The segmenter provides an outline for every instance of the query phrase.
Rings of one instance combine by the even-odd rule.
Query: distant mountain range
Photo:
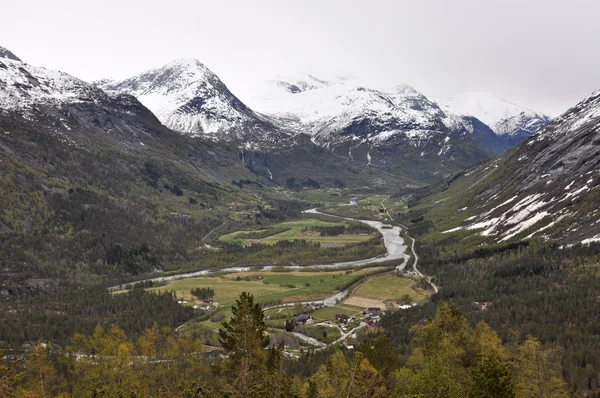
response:
[[[463,95],[434,102],[408,85],[400,85],[387,91],[357,85],[351,76],[334,77],[311,74],[269,82],[263,93],[250,100],[250,107],[231,92],[218,76],[197,60],[181,59],[121,81],[102,80],[89,84],[67,74],[29,65],[21,61],[9,50],[1,48],[0,109],[9,110],[30,118],[44,118],[59,131],[90,126],[106,131],[125,130],[132,134],[122,135],[120,145],[133,148],[142,146],[140,132],[148,128],[131,119],[131,106],[151,118],[156,117],[164,126],[187,136],[232,145],[239,150],[238,158],[255,172],[282,185],[302,174],[302,180],[319,178],[325,184],[335,181],[349,184],[348,172],[338,176],[320,172],[316,166],[334,163],[338,172],[348,167],[346,163],[371,170],[360,173],[389,175],[376,180],[384,183],[395,175],[399,184],[419,185],[430,182],[502,153],[536,129],[549,122],[547,117],[487,95]],[[97,111],[98,106],[114,111],[119,120]],[[295,164],[303,164],[306,168],[299,171]]]
[[[156,114],[166,126],[187,135],[234,143],[242,148],[269,153],[288,150],[290,145],[297,144],[299,135],[305,135],[315,144],[360,165],[381,167],[396,175],[423,182],[438,178],[502,153],[529,134],[549,121],[547,117],[488,95],[470,95],[467,104],[476,103],[471,113],[467,112],[458,100],[445,99],[442,107],[408,85],[400,85],[390,90],[380,90],[357,85],[351,76],[334,77],[317,75],[313,72],[291,78],[281,78],[267,83],[265,89],[246,104],[234,95],[216,75],[197,60],[183,59],[118,82],[103,80],[95,83],[107,92],[132,94]]]
[[[409,85],[398,85],[390,89],[376,89],[363,86],[351,76],[338,77],[321,71],[310,70],[292,77],[275,79],[267,83],[260,94],[250,99],[250,106],[261,112],[277,116],[285,120],[295,122],[302,128],[307,128],[317,141],[328,145],[333,136],[355,124],[362,119],[368,118],[371,122],[367,125],[363,122],[363,134],[367,133],[372,141],[383,141],[403,131],[423,131],[440,129],[440,123],[454,130],[464,127],[473,132],[472,122],[467,119],[476,118],[502,139],[508,140],[512,146],[547,123],[551,120],[546,116],[508,102],[487,93],[466,93],[451,97],[430,100]]]
[[[244,104],[209,70],[196,60],[180,60],[120,82],[103,80],[91,84],[67,74],[27,64],[6,48],[0,48],[0,153],[4,175],[9,175],[14,191],[4,193],[3,207],[12,209],[9,217],[0,219],[0,231],[10,234],[35,224],[34,204],[24,201],[18,192],[31,192],[36,198],[40,189],[60,198],[69,186],[87,187],[94,192],[112,192],[105,198],[130,213],[129,203],[144,198],[134,217],[142,216],[174,190],[207,207],[223,208],[254,189],[257,197],[271,188],[299,189],[324,187],[374,189],[396,189],[426,185],[505,152],[525,136],[525,141],[490,163],[472,169],[457,181],[468,181],[461,188],[455,203],[463,203],[465,218],[448,224],[448,230],[473,229],[497,241],[544,234],[568,243],[599,238],[596,179],[600,171],[599,137],[600,95],[598,91],[549,124],[545,116],[485,94],[465,94],[433,101],[406,84],[387,90],[357,86],[351,77],[327,78],[314,75],[270,82],[264,93]]]
[[[487,125],[496,134],[507,141],[512,146],[517,144],[528,136],[543,127],[550,122],[550,118],[544,115],[523,107],[518,106],[487,93],[482,93],[475,92],[461,94],[454,96],[435,99],[436,101],[446,113],[466,117],[475,117]]]

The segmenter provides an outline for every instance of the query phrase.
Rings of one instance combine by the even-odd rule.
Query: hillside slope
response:
[[[434,215],[448,233],[463,231],[476,231],[490,242],[501,242],[538,236],[556,240],[562,244],[586,243],[600,240],[600,211],[597,206],[600,201],[600,121],[600,91],[596,91],[521,144],[501,157],[464,173],[453,181],[446,190],[423,201],[421,206],[430,206],[437,201],[447,204],[446,212],[460,212],[453,216]]]
[[[0,209],[0,231],[1,273],[8,279],[20,279],[42,275],[94,274],[110,277],[143,273],[180,261],[201,257],[202,236],[233,211],[258,205],[259,188],[272,183],[250,171],[239,159],[237,148],[193,139],[169,130],[146,108],[133,97],[125,94],[108,95],[100,89],[64,73],[33,66],[14,59],[0,58]],[[236,180],[253,181],[253,185],[239,190],[232,182]]]

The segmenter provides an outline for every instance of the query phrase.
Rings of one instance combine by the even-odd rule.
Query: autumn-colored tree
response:
[[[20,393],[23,396],[44,398],[42,397],[54,397],[63,386],[57,371],[49,358],[46,347],[41,345],[36,345],[31,347],[27,354],[24,366],[23,381]]]
[[[98,325],[92,336],[88,337],[80,334],[75,334],[71,350],[78,356],[74,372],[74,377],[77,382],[74,387],[74,395],[79,397],[96,396],[130,396],[135,394],[136,386],[136,380],[133,376],[133,367],[131,363],[134,358],[135,351],[133,343],[128,339],[123,330],[113,325],[107,330]]]
[[[523,344],[518,347],[514,355],[515,384],[516,398],[556,398],[568,396],[568,388],[561,375],[559,364],[559,353],[557,349],[553,347],[545,347],[535,338],[528,336]]]
[[[16,389],[18,384],[22,378],[22,374],[16,371],[16,366],[11,366],[7,363],[4,362],[4,355],[2,351],[0,351],[0,397],[4,397],[9,398],[16,397]]]
[[[343,397],[348,398],[371,397],[385,397],[389,396],[384,379],[381,373],[371,365],[361,352],[356,353],[352,362],[348,362],[342,353],[338,351],[331,356],[327,361],[308,382],[306,386],[307,396],[311,395],[323,398],[332,398]]]
[[[473,360],[476,354],[475,340],[464,316],[457,308],[446,303],[441,303],[436,316],[428,323],[424,325],[418,325],[412,328],[414,335],[413,341],[416,346],[408,360],[407,365],[415,371],[412,383],[409,387],[409,393],[431,397],[466,397],[470,388],[471,378],[469,373],[468,366]]]
[[[174,333],[172,329],[160,327],[155,323],[151,328],[146,329],[136,342],[138,355],[136,359],[138,363],[135,370],[136,381],[139,386],[138,390],[142,396],[169,397],[177,395],[182,391],[190,387],[186,385],[206,369],[200,362],[200,358],[196,354],[202,350],[200,342],[192,339],[178,338]]]

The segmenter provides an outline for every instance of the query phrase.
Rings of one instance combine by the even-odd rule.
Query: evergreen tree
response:
[[[247,397],[260,396],[266,388],[267,369],[266,365],[267,359],[264,348],[269,344],[269,339],[265,333],[267,327],[264,321],[264,314],[259,304],[255,304],[253,295],[243,291],[236,301],[236,305],[232,309],[233,316],[229,322],[223,322],[223,328],[219,330],[219,342],[229,355],[227,364],[230,372],[235,376],[233,386],[240,397]]]
[[[507,364],[501,362],[496,355],[489,357],[483,357],[472,371],[473,385],[469,395],[472,398],[513,398],[515,395],[513,384],[513,376]]]

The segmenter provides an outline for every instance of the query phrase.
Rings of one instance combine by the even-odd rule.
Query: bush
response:
[[[222,312],[218,312],[216,313],[210,317],[210,321],[216,323],[216,322],[220,322],[224,319],[224,315]]]

